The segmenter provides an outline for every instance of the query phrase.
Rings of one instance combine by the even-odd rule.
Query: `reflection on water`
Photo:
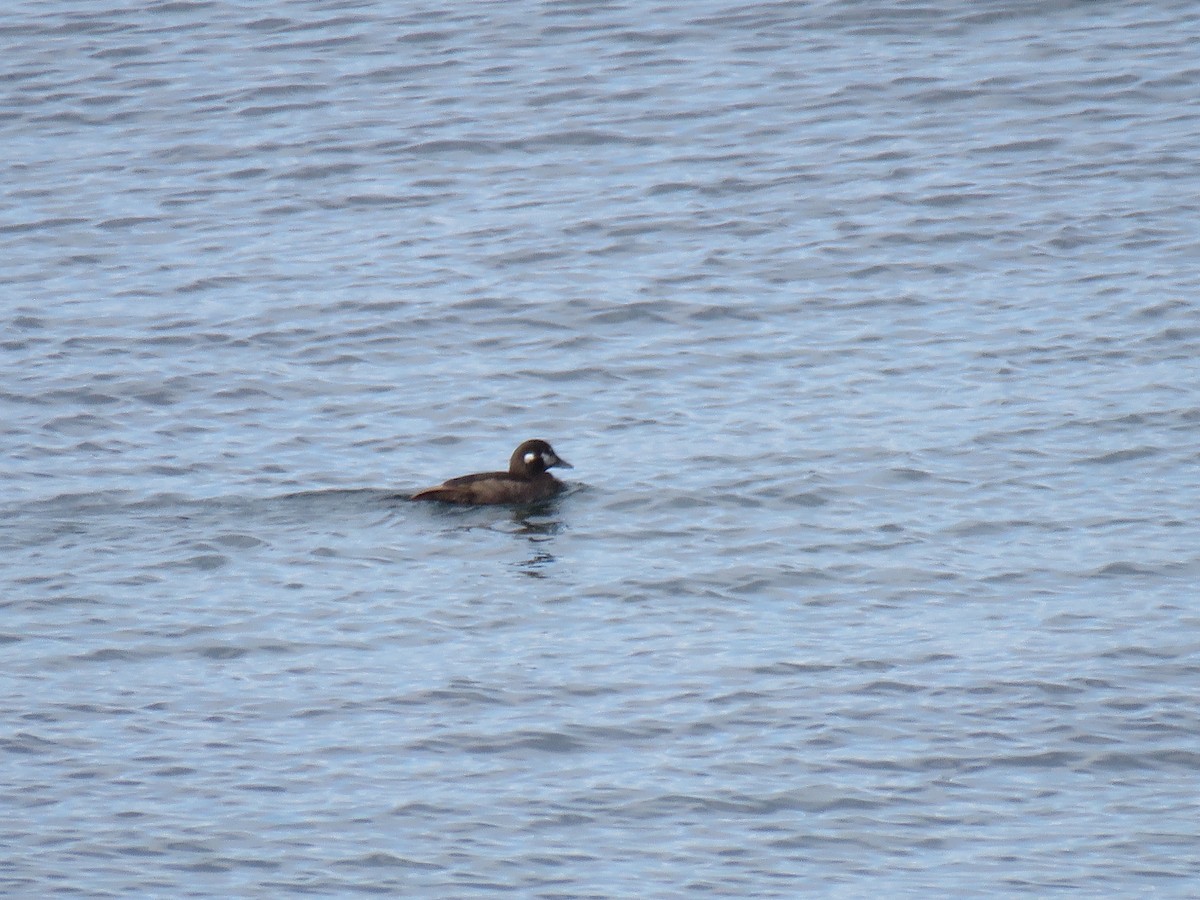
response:
[[[442,532],[460,534],[479,531],[507,534],[529,543],[529,557],[514,564],[517,569],[532,577],[545,578],[545,569],[557,560],[550,550],[554,538],[565,528],[561,513],[562,496],[539,503],[517,507],[501,506],[469,506],[441,503],[408,505],[406,496],[388,495],[383,498],[390,502],[402,499],[408,508],[417,508],[431,512],[431,520],[440,523]]]
[[[535,507],[529,507],[514,511],[511,520],[516,526],[515,535],[525,537],[530,544],[531,556],[516,566],[525,575],[536,578],[545,578],[547,574],[544,570],[557,560],[549,550],[554,537],[564,528],[558,516],[558,501],[550,501]]]

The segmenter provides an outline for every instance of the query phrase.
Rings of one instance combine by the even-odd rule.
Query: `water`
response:
[[[1199,109],[1193,4],[996,3],[977,5],[749,4],[20,3],[3,23],[0,402],[3,410],[2,890],[11,895],[277,896],[283,893],[530,897],[976,895],[1194,896],[1198,880],[1200,617],[1195,609],[1197,477]],[[393,498],[451,476],[501,466],[519,441],[544,436],[572,463],[569,494],[544,509],[439,509]]]

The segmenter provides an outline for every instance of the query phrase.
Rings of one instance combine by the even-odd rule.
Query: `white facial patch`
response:
[[[535,452],[527,452],[523,458],[526,465],[530,464],[539,458],[539,454]]]

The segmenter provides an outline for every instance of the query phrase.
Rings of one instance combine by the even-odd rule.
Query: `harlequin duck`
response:
[[[568,462],[560,458],[546,440],[527,440],[515,449],[510,459],[508,471],[473,474],[451,479],[438,486],[421,491],[411,497],[412,500],[430,500],[461,504],[520,504],[533,503],[551,498],[563,490],[564,484],[545,470],[555,466],[573,468]]]

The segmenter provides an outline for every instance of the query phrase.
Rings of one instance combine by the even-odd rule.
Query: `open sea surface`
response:
[[[1190,2],[602,2],[505,2],[17,0],[0,23],[0,890],[8,896],[800,897],[1194,897],[1200,894],[1200,110],[1200,7]],[[543,507],[461,509],[405,502],[403,495],[461,473],[501,468],[518,442],[541,436],[573,463],[566,495]]]

